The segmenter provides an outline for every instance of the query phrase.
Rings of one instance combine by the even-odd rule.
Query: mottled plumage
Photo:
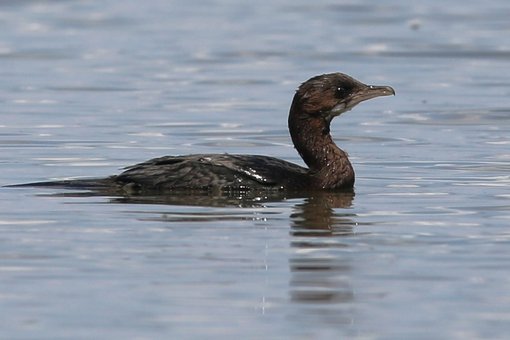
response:
[[[274,190],[282,190],[298,182],[304,187],[309,186],[309,177],[307,169],[292,163],[272,157],[256,155],[202,154],[183,156],[169,156],[153,159],[130,167],[120,175],[109,178],[124,187],[126,191],[131,190],[136,192],[150,191],[165,192],[175,190],[179,191],[188,190],[219,190],[223,191],[242,190],[249,190],[250,188],[263,187]]]

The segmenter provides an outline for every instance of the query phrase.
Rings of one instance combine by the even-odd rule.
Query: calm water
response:
[[[505,338],[510,330],[510,98],[510,1],[429,1],[420,5],[405,1],[278,1],[245,3],[225,0],[209,1],[40,1],[0,1],[0,141],[2,174],[0,185],[68,177],[103,176],[119,172],[119,168],[157,156],[201,152],[259,153],[300,162],[287,134],[286,117],[293,92],[299,83],[318,73],[343,71],[367,83],[394,86],[398,96],[372,100],[334,121],[332,129],[337,142],[349,152],[357,172],[355,196],[337,195],[248,200],[167,199],[161,202],[78,195],[55,189],[0,189],[0,339],[119,338],[271,338],[448,339]]]

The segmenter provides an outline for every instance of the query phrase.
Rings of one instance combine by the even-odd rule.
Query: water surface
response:
[[[412,338],[505,338],[510,328],[509,265],[510,157],[510,83],[508,75],[510,60],[508,2],[432,1],[420,5],[396,0],[384,2],[282,1],[246,4],[224,0],[192,2],[146,0],[143,6],[133,1],[0,1],[1,116],[0,135],[2,185],[70,177],[97,177],[117,173],[121,167],[166,154],[229,152],[272,155],[302,164],[287,134],[286,116],[295,87],[313,75],[340,70],[368,83],[394,86],[398,96],[366,102],[333,122],[332,131],[336,141],[349,152],[358,176],[354,195],[336,194],[294,197],[158,199],[90,196],[56,189],[0,188],[0,304],[3,314],[0,325],[1,338],[219,338],[232,337],[405,339]]]

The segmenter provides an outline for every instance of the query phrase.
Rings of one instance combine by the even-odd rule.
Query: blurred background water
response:
[[[0,115],[1,185],[70,177],[97,177],[117,173],[119,168],[161,155],[207,152],[266,154],[302,164],[287,135],[286,116],[295,87],[315,74],[341,71],[369,84],[394,86],[398,96],[366,102],[333,122],[332,132],[338,144],[349,152],[358,176],[354,195],[328,195],[253,202],[155,201],[65,194],[64,190],[0,188],[0,337],[5,339],[118,338],[356,338],[369,339],[482,338],[505,339],[510,329],[509,223],[510,215],[510,80],[510,2],[501,0],[489,2],[469,1],[292,1],[242,2],[225,0],[195,1],[135,1],[21,0],[0,2]]]

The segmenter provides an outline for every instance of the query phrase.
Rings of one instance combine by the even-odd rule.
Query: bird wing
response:
[[[215,187],[244,187],[248,188],[253,185],[273,187],[278,186],[285,186],[286,182],[293,180],[298,181],[307,174],[307,169],[286,161],[271,157],[255,155],[213,154],[209,155],[169,156],[154,159],[129,167],[114,179],[119,182],[139,184],[143,187],[149,187],[163,189],[186,189],[193,188],[197,189]]]

